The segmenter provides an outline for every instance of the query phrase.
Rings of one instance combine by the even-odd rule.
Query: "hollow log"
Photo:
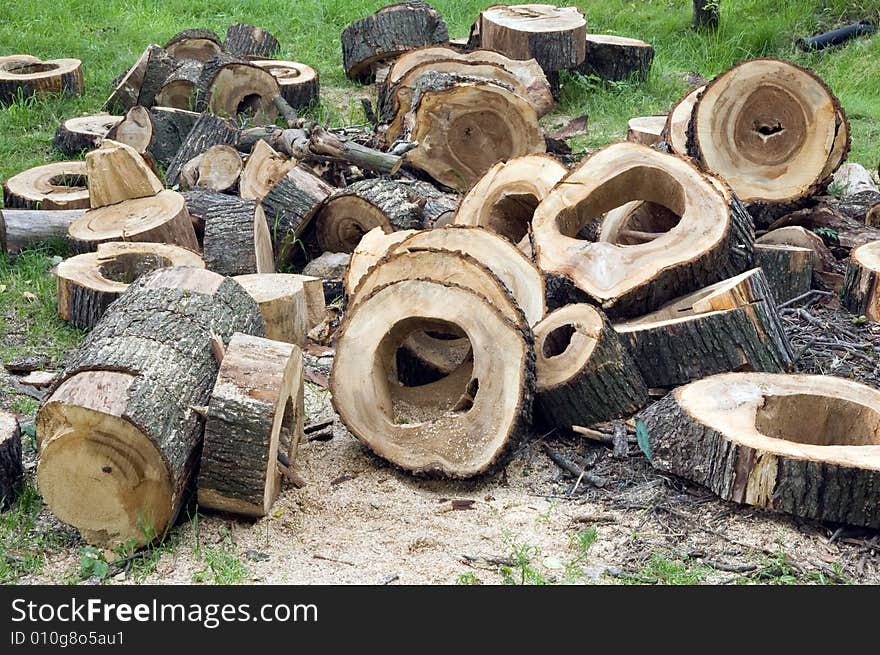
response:
[[[47,94],[61,94],[71,96],[79,96],[83,94],[84,85],[81,60],[77,59],[64,59],[28,61],[12,58],[0,63],[0,105],[10,104],[20,97],[24,99]]]
[[[318,102],[320,94],[320,84],[318,71],[308,65],[296,62],[270,59],[271,60],[252,60],[252,64],[267,71],[274,77],[280,88],[281,95],[293,109],[304,109]]]
[[[536,412],[538,417],[547,425],[569,430],[572,425],[588,425],[633,414],[648,402],[648,390],[632,358],[621,343],[620,339],[599,310],[587,304],[572,304],[554,311],[535,326],[535,341],[537,384]]]
[[[9,208],[42,210],[67,210],[89,208],[89,194],[86,165],[83,161],[66,161],[49,163],[26,170],[8,179],[4,185],[4,205]]]
[[[155,96],[155,103],[160,105],[188,111],[196,109],[196,95],[204,66],[202,62],[194,60],[186,60],[178,63],[177,67],[166,76]]]
[[[310,328],[308,299],[314,302],[314,295],[307,299],[305,286],[298,275],[275,273],[264,273],[234,276],[236,280],[258,304],[266,325],[266,337],[276,341],[296,344],[303,347],[306,345],[306,336]],[[323,289],[319,280],[320,299],[321,307],[324,307]]]
[[[753,235],[751,221],[746,211],[724,184],[702,174],[688,160],[633,143],[619,143],[596,151],[564,178],[536,209],[532,223],[537,265],[551,278],[553,287],[571,285],[583,298],[592,297],[613,317],[636,316],[652,311],[673,298],[742,272],[751,266]],[[576,238],[579,232],[600,214],[635,200],[649,201],[668,208],[673,219],[644,231],[660,233],[656,238],[635,245],[624,239],[629,223],[622,221],[595,242]]]
[[[282,94],[278,83],[270,72],[245,60],[226,54],[220,54],[203,65],[196,91],[195,111],[208,111],[217,115],[234,119],[243,118],[258,124],[273,124],[278,114],[274,99]]]
[[[89,152],[86,156],[85,161],[90,207],[94,209],[116,204],[128,200],[153,197],[165,188],[138,152],[129,145],[105,139],[100,148]]]
[[[646,81],[654,56],[654,48],[650,44],[637,39],[608,35],[591,34],[586,36],[584,61],[576,68],[577,72],[587,76],[592,75],[604,80],[617,81],[632,79],[642,82]]]
[[[213,146],[186,164],[181,171],[180,186],[185,189],[203,188],[221,192],[233,191],[237,186],[243,167],[241,157],[234,147],[224,144],[219,144]]]
[[[280,49],[280,44],[276,38],[265,29],[244,23],[233,23],[227,30],[226,37],[223,44],[223,49],[228,53],[242,57],[251,57],[268,58],[274,56]]]
[[[851,312],[857,315],[863,315],[871,321],[880,321],[880,288],[877,283],[878,273],[880,269],[880,241],[875,241],[856,248],[851,252],[841,293],[842,304]]]
[[[880,416],[880,392],[856,382],[831,376],[752,373],[734,373],[703,379],[678,389],[644,411],[642,417],[648,432],[653,466],[705,486],[725,500],[782,511],[802,517],[877,529],[880,525],[880,462],[877,451]]]
[[[475,292],[454,285],[421,280],[406,280],[377,289],[347,315],[337,341],[331,380],[332,404],[347,428],[372,451],[403,469],[417,474],[464,478],[479,475],[502,463],[509,452],[523,437],[530,422],[535,381],[531,331],[513,324]],[[417,387],[406,387],[393,379],[397,348],[410,333],[433,329],[462,331],[472,346],[473,360],[440,381]],[[370,380],[364,384],[351,384],[351,380]]]
[[[173,186],[178,183],[181,171],[184,165],[213,146],[218,144],[235,145],[238,141],[240,130],[228,121],[210,114],[202,114],[196,121],[191,130],[181,144],[176,154],[166,170],[166,179],[168,184]]]
[[[164,46],[165,51],[170,55],[181,60],[191,60],[206,63],[222,52],[222,45],[216,33],[207,29],[189,29],[180,32],[173,36]]]
[[[22,449],[20,429],[16,417],[12,414],[0,410],[0,510],[10,506],[15,495],[15,490],[19,480],[23,477]]]
[[[673,301],[655,312],[627,322],[615,324],[614,328],[631,354],[649,387],[671,387],[721,372],[749,370],[775,373],[789,371],[792,365],[792,351],[776,310],[775,300],[761,269],[752,270]]]
[[[235,333],[227,347],[207,409],[204,443],[197,482],[199,507],[251,517],[266,516],[281,489],[281,460],[286,468],[294,461],[298,445],[303,436],[304,410],[302,353],[298,346],[244,334]]]
[[[156,44],[151,44],[145,50],[134,65],[123,75],[116,88],[105,103],[104,108],[108,110],[121,113],[127,111],[136,106],[150,107],[155,103],[157,95],[167,79],[180,65],[180,61]]]
[[[59,125],[54,136],[52,144],[53,149],[67,156],[76,156],[86,151],[98,148],[111,129],[124,119],[123,117],[105,114],[77,117],[66,120]]]
[[[85,213],[86,209],[68,210],[28,210],[0,209],[0,252],[16,253],[33,244],[58,238],[66,240],[70,224]]]
[[[239,193],[242,198],[261,201],[272,188],[279,181],[296,165],[296,161],[282,156],[263,140],[258,140],[253,147],[240,176],[239,185]]]
[[[413,235],[417,231],[399,231],[387,233],[380,227],[376,227],[366,233],[360,240],[352,253],[349,265],[346,270],[343,283],[345,296],[351,297],[354,293],[364,275],[396,245]]]
[[[762,269],[775,299],[776,303],[781,303],[801,295],[809,291],[812,285],[813,269],[813,251],[809,249],[786,245],[757,244],[754,245],[755,265]]]
[[[447,43],[449,37],[447,26],[441,15],[426,2],[411,1],[386,6],[367,17],[359,20],[346,27],[341,36],[344,70],[349,79],[364,79],[368,77],[374,64],[384,59],[393,59],[405,51],[427,45]]]
[[[666,123],[662,137],[672,153],[688,156],[688,130],[690,125],[694,107],[700,95],[705,90],[705,85],[701,85],[690,90],[675,103],[667,116]]]
[[[158,243],[141,243],[109,242],[98,244],[96,252],[85,253],[66,259],[58,265],[55,272],[57,283],[57,311],[60,318],[81,329],[90,329],[100,320],[109,305],[115,300],[140,276],[160,268],[173,267],[205,268],[204,261],[196,253],[181,247]]]
[[[663,143],[663,139],[662,134],[667,121],[667,115],[637,117],[629,120],[626,140],[632,142],[639,143],[648,146],[655,146]]]
[[[169,107],[153,107],[149,109],[141,106],[135,106],[128,111],[122,121],[109,132],[108,137],[115,141],[129,145],[142,155],[149,153],[161,167],[167,168],[170,164],[193,128],[200,115],[186,110]]]
[[[87,542],[100,546],[144,545],[161,536],[177,515],[198,461],[202,439],[202,418],[192,407],[207,405],[219,367],[211,347],[214,340],[227,343],[236,331],[261,336],[265,330],[257,305],[236,282],[203,269],[171,267],[139,277],[113,305],[72,356],[36,416],[40,458],[36,479],[44,499],[57,518],[78,528]]]

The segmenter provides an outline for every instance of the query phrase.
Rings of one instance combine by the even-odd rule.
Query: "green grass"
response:
[[[625,584],[695,585],[702,583],[712,570],[706,566],[687,559],[683,559],[667,553],[654,553],[638,572],[622,579]]]
[[[248,575],[248,570],[237,554],[236,547],[231,534],[227,528],[223,528],[220,542],[212,546],[204,546],[198,540],[194,553],[197,559],[204,564],[203,568],[196,572],[193,576],[193,582],[199,583],[228,584],[239,584],[245,581]]]

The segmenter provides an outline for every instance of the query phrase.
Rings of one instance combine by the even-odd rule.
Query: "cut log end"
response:
[[[28,169],[8,179],[4,185],[4,204],[7,208],[54,210],[67,210],[89,208],[89,185],[86,164],[80,160],[79,161],[55,162]]]
[[[842,302],[847,309],[857,315],[863,315],[872,321],[880,321],[880,287],[877,282],[880,271],[880,240],[866,244],[855,249],[851,252],[841,295]]]

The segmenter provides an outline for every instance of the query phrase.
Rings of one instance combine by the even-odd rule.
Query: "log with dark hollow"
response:
[[[53,149],[67,156],[76,156],[83,152],[99,147],[110,130],[123,120],[123,116],[118,116],[106,114],[96,114],[98,115],[76,117],[66,120],[59,125],[54,136],[52,144]]]
[[[278,114],[274,100],[281,95],[281,89],[274,76],[268,71],[247,61],[227,55],[220,55],[204,64],[197,86],[195,110],[200,111],[209,111],[217,115],[234,119],[245,119],[260,125],[273,124]]]
[[[733,373],[711,377],[681,387],[644,411],[642,416],[648,431],[653,466],[705,486],[725,500],[778,510],[806,518],[878,529],[880,523],[880,392],[865,385],[833,376]]]
[[[632,78],[641,82],[646,81],[654,56],[654,47],[638,39],[609,35],[590,34],[586,36],[586,45],[584,61],[575,70],[584,75],[594,75],[603,80],[620,81]]]
[[[880,321],[880,286],[878,286],[878,275],[880,275],[880,241],[875,241],[856,248],[851,252],[841,296],[842,303],[848,310],[857,315],[863,315],[872,321]]]
[[[26,99],[35,96],[53,93],[75,96],[82,95],[84,86],[81,60],[72,58],[41,61],[27,56],[27,61],[13,56],[0,63],[0,105],[11,103],[20,96]]]
[[[4,509],[10,505],[14,499],[16,487],[24,472],[22,458],[22,449],[20,428],[17,418],[13,414],[0,410],[0,510]]]
[[[8,179],[4,185],[4,206],[10,208],[52,210],[80,209],[89,207],[89,192],[86,165],[84,161],[66,161],[49,163],[26,170]]]

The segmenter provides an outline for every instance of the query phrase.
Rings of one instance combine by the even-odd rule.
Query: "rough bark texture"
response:
[[[135,107],[127,113],[125,119],[109,131],[108,138],[125,143],[150,154],[164,170],[168,167],[194,126],[200,115],[186,110],[166,107],[154,107],[148,110],[141,107]]]
[[[103,140],[114,126],[121,121],[121,117],[108,115],[97,115],[95,116],[70,119],[61,123],[55,133],[52,144],[52,149],[68,156],[75,156],[85,151],[98,148]]]
[[[0,66],[0,106],[11,103],[20,95],[25,98],[51,93],[57,93],[70,96],[82,96],[84,85],[81,61],[73,59],[61,59],[35,63],[16,63]],[[43,66],[55,67],[58,69],[42,71]],[[41,73],[35,77],[28,77],[37,73]]]
[[[155,103],[156,97],[169,76],[180,66],[181,62],[161,49],[151,51],[138,93],[136,105],[151,107]],[[120,109],[130,110],[131,106]]]
[[[195,123],[166,170],[166,180],[168,184],[173,186],[179,182],[181,170],[186,163],[205,152],[213,145],[222,144],[230,145],[234,147],[238,140],[240,131],[228,121],[210,114],[203,114]]]
[[[0,411],[0,510],[8,507],[13,499],[16,485],[23,475],[22,450],[20,431],[18,421],[14,415]]]
[[[4,234],[5,246],[0,250],[4,252],[15,253],[31,244],[56,238],[66,239],[70,224],[85,213],[86,209],[66,210],[20,210],[3,208],[0,212],[0,233]]]
[[[154,101],[162,105],[187,110],[192,110],[196,108],[196,94],[204,66],[203,62],[192,60],[179,61],[177,66],[168,74],[162,82],[154,97]]]
[[[646,80],[654,57],[654,48],[648,44],[637,40],[621,39],[615,41],[588,35],[586,41],[586,50],[584,62],[575,70],[584,75],[594,75],[604,80],[617,81],[626,80],[632,77],[642,82]]]
[[[269,32],[259,27],[242,23],[234,23],[228,28],[223,47],[226,52],[243,57],[271,57],[281,48],[278,40]]]
[[[431,229],[451,224],[462,198],[456,193],[449,193],[441,191],[428,182],[422,181],[404,181],[412,196],[416,197],[416,202],[422,206],[423,221],[425,229]]]
[[[852,256],[849,261],[840,295],[842,303],[846,309],[858,316],[865,315],[869,320],[876,321],[880,320],[880,298],[878,298],[878,271],[866,266]]]
[[[402,52],[422,46],[446,43],[449,37],[446,23],[437,11],[425,2],[413,1],[386,6],[375,13],[348,26],[342,33],[343,64],[347,76],[352,79],[365,77],[370,73],[370,64],[385,58],[393,58]]]
[[[769,286],[777,303],[781,303],[798,296],[810,290],[812,282],[813,266],[813,251],[803,248],[755,244],[755,264],[763,270]]]

